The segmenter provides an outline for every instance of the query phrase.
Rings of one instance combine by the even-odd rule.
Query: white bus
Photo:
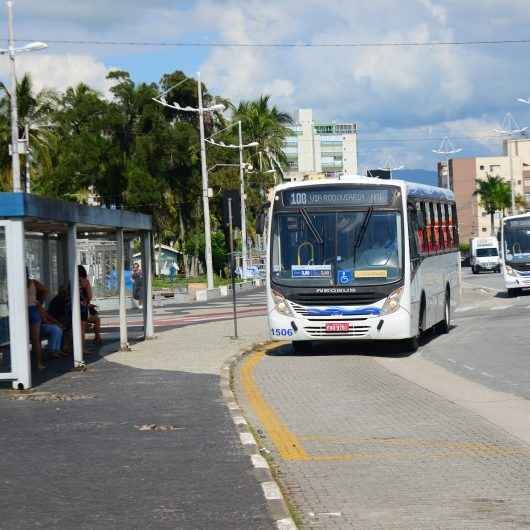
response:
[[[530,214],[523,214],[503,218],[502,224],[501,239],[501,243],[503,263],[503,272],[505,284],[509,296],[517,296],[521,291],[521,289],[530,287]]]
[[[295,351],[305,352],[314,340],[409,340],[411,349],[418,348],[418,337],[427,329],[437,325],[440,332],[449,332],[452,314],[460,295],[460,261],[456,211],[453,193],[449,190],[397,180],[384,180],[355,176],[284,184],[274,189],[268,215],[267,300],[270,332],[273,340],[291,340]]]

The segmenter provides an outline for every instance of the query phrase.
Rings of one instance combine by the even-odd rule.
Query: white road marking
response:
[[[262,482],[261,485],[264,492],[265,498],[268,500],[281,500],[282,496],[281,492],[278,486],[275,482]]]
[[[465,368],[471,371],[474,371],[475,369],[475,368],[468,365],[463,365],[464,367]]]
[[[475,306],[471,306],[461,307],[456,309],[455,312],[464,312],[469,311],[478,307],[479,306],[473,305]]]
[[[509,308],[513,306],[513,304],[509,304],[511,305],[502,306],[492,307],[490,309],[491,311],[500,310],[504,310]]]
[[[526,306],[523,308],[527,309],[530,309],[530,305]]]
[[[452,363],[456,363],[456,360],[452,359],[453,358],[448,358],[447,360]]]
[[[255,468],[260,469],[269,469],[269,466],[265,458],[258,454],[252,454],[251,457],[252,463]]]
[[[486,372],[481,372],[481,375],[486,376],[484,377],[494,378],[494,376]]]
[[[297,530],[296,526],[293,520],[289,518],[290,519],[284,519],[278,520],[276,521],[276,525],[278,530]]]
[[[235,425],[247,425],[247,422],[244,417],[240,416],[234,416],[233,419]]]
[[[240,439],[242,444],[245,445],[257,445],[254,438],[252,434],[248,432],[242,432],[244,433],[240,433]]]
[[[228,404],[228,408],[231,410],[239,410],[239,405],[237,403],[233,402],[229,402]]]

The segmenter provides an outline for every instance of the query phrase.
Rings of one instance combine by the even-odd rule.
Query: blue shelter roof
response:
[[[148,231],[152,230],[152,219],[149,215],[122,210],[82,205],[54,199],[45,198],[25,193],[0,193],[0,218],[7,219],[27,219],[57,223],[71,224],[75,223],[86,227],[113,228],[128,230],[143,230]]]

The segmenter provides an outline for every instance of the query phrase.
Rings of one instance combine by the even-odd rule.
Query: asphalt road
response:
[[[449,335],[429,338],[417,354],[440,365],[453,372],[480,383],[492,389],[507,392],[530,399],[530,291],[525,291],[521,296],[514,298],[507,297],[503,282],[502,275],[493,273],[473,275],[468,268],[463,270],[464,298],[454,317],[455,325]]]

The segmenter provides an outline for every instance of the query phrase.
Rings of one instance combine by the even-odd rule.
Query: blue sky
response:
[[[509,110],[521,125],[530,125],[530,107],[515,101],[517,97],[530,97],[529,45],[402,48],[397,47],[337,48],[141,48],[136,46],[51,45],[48,51],[23,57],[18,71],[30,70],[38,87],[49,86],[60,88],[83,81],[105,92],[109,88],[104,76],[112,68],[127,69],[137,81],[158,81],[163,74],[179,68],[192,76],[199,69],[211,91],[236,101],[270,93],[276,106],[294,114],[299,107],[312,107],[317,121],[357,122],[359,129],[359,157],[361,166],[378,166],[389,159],[410,168],[434,169],[437,157],[432,152],[446,133],[466,156],[501,152],[501,140],[491,132]],[[17,37],[39,40],[77,40],[265,43],[292,42],[321,43],[522,39],[530,37],[530,2],[526,0],[377,0],[352,2],[348,0],[187,0],[95,0],[82,2],[69,0],[15,0],[15,28]],[[8,64],[0,64],[0,78],[5,78]],[[5,11],[0,22],[5,25]]]

